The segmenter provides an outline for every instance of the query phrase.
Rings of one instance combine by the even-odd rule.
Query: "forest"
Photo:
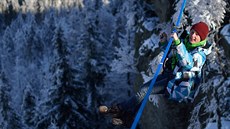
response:
[[[141,85],[152,78],[161,59],[163,52],[159,45],[160,35],[163,32],[170,34],[174,28],[183,0],[58,0],[0,0],[0,129],[106,129],[110,128],[119,129],[125,129],[126,127],[112,125],[110,119],[98,113],[98,107],[103,104],[110,105],[129,98],[139,89]],[[190,103],[175,103],[160,95],[152,95],[153,99],[149,101],[138,125],[139,129],[170,129],[174,128],[181,129],[226,129],[230,128],[230,48],[230,0],[194,0],[187,1],[180,25],[177,29],[179,34],[190,29],[192,25],[200,21],[206,22],[210,28],[208,42],[213,44],[212,52],[207,58],[206,65],[203,69],[203,81],[196,92],[194,100]]]

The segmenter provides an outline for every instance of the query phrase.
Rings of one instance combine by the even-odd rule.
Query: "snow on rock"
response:
[[[221,120],[221,129],[230,129],[230,121],[229,120],[225,120],[223,117]],[[215,122],[211,123],[208,123],[205,129],[218,129],[218,126],[216,122],[214,123]]]
[[[227,41],[227,42],[230,46],[230,24],[229,24],[225,26],[224,26],[220,33],[223,37],[224,35],[224,37]]]
[[[159,47],[158,42],[159,44],[159,36],[155,35],[154,33],[149,39],[145,40],[141,47],[140,46],[139,53],[140,55],[144,55],[146,52],[146,51],[150,50],[155,51],[155,49]]]
[[[225,26],[224,26],[220,33],[224,38],[223,38],[219,41],[220,45],[222,45],[224,49],[226,56],[226,57],[230,57],[230,24],[229,24]]]

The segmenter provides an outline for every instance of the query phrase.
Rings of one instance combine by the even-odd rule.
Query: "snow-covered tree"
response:
[[[1,71],[0,78],[0,109],[0,113],[2,117],[2,120],[0,124],[3,128],[12,129],[12,128],[19,129],[23,128],[22,124],[21,123],[20,118],[13,108],[12,107],[12,101],[10,92],[12,88],[9,84],[9,82],[7,78],[6,78],[4,73],[2,72]]]
[[[33,83],[34,89],[39,89],[39,91],[41,87],[43,82],[42,77],[42,70],[41,63],[43,51],[43,44],[42,44],[37,40],[39,40],[36,26],[35,17],[31,14],[29,12],[25,19],[25,24],[21,25],[21,29],[18,29],[13,39],[13,43],[15,44],[15,58],[14,56],[15,64],[13,73],[14,75],[14,80],[11,81],[15,84],[15,86],[12,91],[12,93],[17,93],[14,98],[15,105],[19,106],[20,105],[22,104],[23,88],[24,90],[26,86],[28,82],[29,82]],[[40,96],[40,91],[35,93],[37,94],[36,95]],[[18,108],[19,112],[23,112],[19,109]]]
[[[2,52],[1,58],[5,61],[1,63],[2,67],[3,68],[6,75],[7,76],[13,73],[13,69],[15,65],[16,53],[16,45],[14,41],[14,39],[18,29],[22,26],[24,21],[21,14],[19,14],[16,20],[12,22],[12,24],[5,29],[2,39],[1,44],[2,42],[1,49],[2,47],[1,54]],[[22,36],[21,38],[23,38]]]
[[[3,35],[3,31],[5,27],[4,16],[3,14],[0,14],[0,29],[1,37]]]
[[[209,35],[211,42],[213,42],[214,36],[215,33],[218,32],[221,26],[221,23],[223,23],[224,18],[226,11],[227,4],[226,0],[213,1],[211,0],[205,1],[199,0],[195,0],[193,1],[188,1],[186,4],[185,10],[186,14],[183,15],[183,17],[181,21],[180,27],[184,27],[188,30],[189,30],[191,25],[199,22],[202,21],[208,24],[210,29],[210,35]],[[175,12],[172,18],[173,23],[176,24],[177,18],[179,14],[181,5],[182,5],[183,0],[177,0],[176,3]]]
[[[170,36],[172,25],[176,21],[183,0],[174,0],[172,1],[166,0],[155,1],[149,0],[140,1],[132,0],[19,0],[0,0],[0,69],[5,75],[0,76],[1,83],[0,90],[0,128],[44,128],[52,129],[63,128],[113,128],[104,117],[98,114],[97,109],[98,105],[103,104],[111,104],[118,101],[128,99],[132,92],[133,84],[142,83],[142,78],[138,76],[142,74],[144,78],[150,78],[150,74],[146,76],[149,66],[154,69],[150,72],[155,73],[155,68],[158,63],[161,56],[158,54],[161,50],[158,45],[160,33],[165,32]],[[207,1],[197,0],[187,2],[181,23],[182,28],[189,30],[190,25],[200,21],[204,21],[209,24],[211,31],[208,41],[213,43],[214,53],[208,57],[207,67],[204,67],[206,76],[205,82],[201,84],[199,92],[193,104],[194,108],[191,113],[189,128],[204,128],[209,122],[218,121],[218,127],[222,126],[222,119],[229,120],[229,64],[229,60],[224,53],[221,44],[218,44],[214,37],[222,26],[223,18],[226,17],[225,23],[228,22],[225,12],[230,4],[228,0]],[[153,102],[157,102],[161,107],[161,97],[153,97]],[[40,115],[35,114],[39,112]]]
[[[229,110],[225,108],[229,103],[227,99],[229,94],[228,81],[227,77],[228,73],[225,69],[229,63],[224,57],[223,49],[218,47],[218,40],[220,39],[215,39],[215,36],[219,30],[223,21],[226,10],[226,1],[222,0],[218,1],[205,1],[197,0],[195,1],[190,1],[187,5],[185,9],[188,14],[188,19],[192,21],[192,24],[202,21],[206,22],[209,26],[211,31],[210,32],[208,40],[213,46],[213,52],[207,58],[207,65],[203,68],[206,82],[200,85],[201,89],[198,96],[199,100],[196,100],[195,106],[190,119],[190,123],[189,128],[195,128],[199,127],[203,128],[210,122],[216,121],[217,125],[217,128],[221,128],[221,122],[223,118],[227,118],[228,114]]]
[[[102,10],[103,4],[101,0],[96,0],[93,2],[90,0],[86,0],[88,1],[84,1],[85,6],[86,7],[82,9],[81,15],[86,16],[81,18],[84,18],[80,24],[82,25],[81,32],[82,32],[79,38],[78,42],[78,46],[80,47],[84,47],[85,48],[83,52],[86,54],[82,56],[85,57],[84,63],[84,67],[86,74],[85,79],[84,77],[84,82],[87,87],[87,106],[92,114],[96,114],[97,115],[92,116],[92,126],[100,126],[100,122],[99,124],[98,121],[103,121],[97,113],[97,108],[101,99],[102,99],[101,96],[100,92],[104,86],[104,78],[108,71],[109,67],[108,63],[111,58],[111,47],[110,36],[108,36],[111,32],[110,28],[113,25],[109,24],[109,22],[113,19],[109,19],[107,18],[112,16],[105,10]],[[108,24],[104,22],[104,21],[108,21],[108,23]]]
[[[24,95],[23,98],[22,108],[23,112],[23,116],[24,124],[28,126],[28,128],[32,128],[35,127],[36,123],[38,119],[38,115],[39,115],[37,110],[36,107],[37,107],[36,102],[37,102],[36,97],[34,94],[34,91],[30,88],[33,87],[29,84],[28,84],[25,89],[23,95]]]
[[[112,70],[117,72],[120,73],[133,73],[137,72],[136,66],[135,66],[137,62],[137,59],[135,59],[136,50],[135,45],[135,33],[137,32],[138,28],[138,23],[141,22],[143,11],[140,5],[141,3],[142,2],[132,1],[134,0],[131,0],[124,2],[122,7],[119,11],[116,18],[116,22],[121,21],[120,23],[116,23],[115,30],[119,30],[118,32],[114,32],[116,35],[113,37],[115,41],[119,42],[119,43],[116,50],[117,54],[115,55],[119,58],[113,60],[115,61],[111,64]],[[122,29],[118,29],[117,27],[125,28],[124,30]]]
[[[7,28],[4,32],[4,34],[2,38],[1,45],[1,60],[5,60],[4,61],[3,63],[3,61],[1,62],[1,66],[4,70],[4,71],[8,76],[11,72],[12,74],[12,69],[10,69],[10,67],[13,68],[15,63],[15,46],[13,42],[13,38],[12,31],[9,26],[8,28],[7,26]]]
[[[53,75],[53,85],[50,87],[49,92],[49,100],[44,103],[44,107],[45,105],[47,110],[46,110],[37,126],[39,128],[47,128],[51,126],[52,122],[55,122],[58,127],[61,128],[76,128],[87,127],[88,125],[87,116],[87,111],[82,101],[86,98],[83,96],[85,92],[82,82],[76,82],[75,79],[74,75],[76,71],[69,66],[67,58],[68,53],[68,48],[64,38],[63,37],[63,30],[59,27],[58,26],[55,32],[57,32],[56,33],[53,39],[53,43],[55,47],[54,52],[55,57],[55,61],[52,68],[51,68]]]
[[[229,107],[229,99],[228,99],[230,91],[229,86],[229,76],[228,78],[229,71],[225,71],[230,62],[224,59],[223,54],[220,49],[219,51],[214,52],[209,56],[213,57],[209,59],[208,62],[209,65],[204,68],[203,67],[205,74],[204,80],[205,78],[205,82],[200,85],[200,89],[197,96],[197,100],[195,100],[195,106],[190,119],[190,123],[189,128],[194,128],[198,125],[201,127],[205,127],[208,123],[215,122],[217,123],[216,128],[221,128],[222,124],[221,120],[222,121],[225,119],[229,121],[229,109],[226,107]],[[204,118],[202,119],[199,118]]]
[[[57,17],[55,15],[55,11],[54,9],[50,9],[44,14],[44,18],[43,20],[38,28],[40,28],[37,33],[38,33],[38,36],[40,40],[39,40],[42,45],[46,47],[44,47],[43,60],[44,58],[48,58],[48,61],[51,55],[52,57],[52,51],[49,51],[53,49],[53,48],[52,44],[51,44],[54,33],[54,31],[56,27],[55,24],[56,26]]]
[[[205,1],[199,0],[195,0],[193,1],[189,1],[185,9],[188,12],[189,16],[189,17],[192,21],[192,23],[196,23],[200,21],[203,21],[207,23],[210,27],[211,28],[215,30],[216,29],[218,29],[223,21],[225,14],[226,10],[226,6],[227,4],[225,0],[221,0],[215,1],[209,0]],[[213,6],[214,5],[216,6]]]

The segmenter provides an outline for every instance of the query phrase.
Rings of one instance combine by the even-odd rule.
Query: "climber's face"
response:
[[[197,43],[201,41],[201,39],[197,32],[195,30],[191,30],[190,32],[189,39],[190,43]]]

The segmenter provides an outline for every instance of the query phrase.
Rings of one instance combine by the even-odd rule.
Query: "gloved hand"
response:
[[[174,42],[175,45],[179,45],[180,43],[180,39],[178,37],[177,33],[173,32],[175,33],[172,33],[171,37],[173,38]]]
[[[173,32],[175,33],[172,33],[171,37],[172,36],[174,40],[175,41],[179,39],[177,33]]]

